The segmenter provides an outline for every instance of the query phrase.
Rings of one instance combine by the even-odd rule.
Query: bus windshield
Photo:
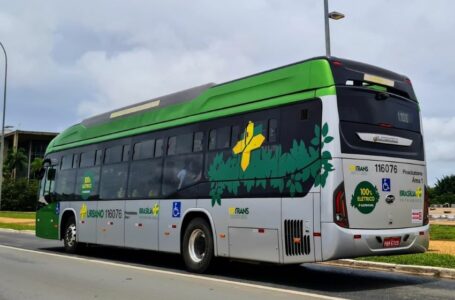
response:
[[[391,94],[386,93],[365,88],[347,87],[339,87],[337,90],[337,99],[340,122],[341,144],[342,153],[376,155],[409,159],[424,160],[423,141],[420,125],[419,107],[417,102]]]
[[[338,105],[340,120],[341,121],[379,125],[408,130],[416,132],[420,132],[419,108],[417,103],[411,100],[389,94],[363,88],[340,88],[337,90],[338,100]]]

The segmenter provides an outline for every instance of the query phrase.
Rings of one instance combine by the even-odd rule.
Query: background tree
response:
[[[6,177],[9,175],[10,178],[15,178],[15,176],[17,172],[17,170],[21,170],[26,168],[28,160],[28,158],[24,150],[19,148],[20,149],[9,151],[4,162],[4,176]]]
[[[450,176],[445,176],[440,179],[438,179],[436,183],[434,188],[430,189],[430,200],[432,204],[445,204],[443,203],[455,204],[455,175],[448,175]]]
[[[36,157],[31,163],[30,170],[31,176],[32,178],[36,178],[39,171],[42,169],[43,165],[43,158]]]

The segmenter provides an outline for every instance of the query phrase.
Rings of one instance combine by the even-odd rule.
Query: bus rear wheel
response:
[[[191,221],[185,230],[183,241],[182,253],[185,264],[188,270],[192,272],[201,273],[205,272],[209,268],[214,256],[214,247],[212,231],[207,221],[201,218],[196,218]]]
[[[63,239],[64,243],[65,251],[70,253],[74,253],[76,252],[78,247],[77,236],[77,229],[75,219],[74,217],[70,217],[67,221],[64,230],[64,234]]]

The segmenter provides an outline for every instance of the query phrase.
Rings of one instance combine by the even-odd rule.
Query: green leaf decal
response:
[[[326,122],[322,127],[323,137],[321,141],[321,127],[315,124],[314,135],[310,142],[310,147],[306,146],[304,141],[293,140],[289,152],[283,153],[281,145],[264,146],[256,151],[251,152],[249,167],[244,172],[240,166],[241,155],[230,154],[225,158],[223,153],[218,153],[212,160],[207,172],[210,183],[210,194],[212,206],[221,205],[221,199],[224,193],[231,195],[238,195],[240,189],[245,189],[247,193],[254,189],[273,189],[283,193],[288,192],[291,197],[304,192],[304,183],[311,179],[315,179],[313,185],[324,187],[330,172],[334,170],[333,166],[330,162],[332,158],[330,151],[323,151],[324,146],[333,141],[333,137],[328,136],[329,128]],[[259,126],[254,129],[255,133],[261,133]]]

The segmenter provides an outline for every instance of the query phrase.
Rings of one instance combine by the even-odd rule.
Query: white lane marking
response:
[[[179,273],[177,272],[153,269],[125,264],[116,263],[93,259],[84,258],[64,255],[33,250],[25,249],[11,246],[1,245],[0,244],[0,248],[3,248],[38,254],[63,258],[75,260],[91,262],[110,266],[114,266],[129,269],[152,272],[157,273],[163,274],[183,277],[209,281],[221,283],[226,284],[234,284],[239,286],[278,292],[295,295],[311,297],[322,299],[333,300],[341,300],[345,299],[343,298],[334,297],[311,293],[285,289],[240,282],[203,276],[199,275]]]

